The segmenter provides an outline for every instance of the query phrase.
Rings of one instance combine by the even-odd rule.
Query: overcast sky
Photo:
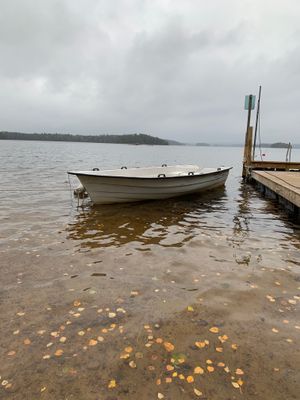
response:
[[[300,0],[100,0],[0,0],[0,130],[31,132],[57,132],[81,134],[126,133],[144,133],[185,142],[243,142],[246,122],[246,113],[243,109],[245,93],[257,93],[259,84],[262,85],[261,135],[264,142],[285,141],[300,142]]]

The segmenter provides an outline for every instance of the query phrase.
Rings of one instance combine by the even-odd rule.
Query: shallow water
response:
[[[299,227],[274,203],[261,197],[252,187],[242,184],[240,177],[242,149],[232,148],[141,146],[77,143],[2,141],[0,145],[1,188],[0,193],[0,265],[1,271],[0,294],[1,338],[0,399],[155,399],[163,395],[165,399],[297,399],[300,393],[299,306],[300,286]],[[78,210],[70,192],[66,170],[159,164],[194,163],[206,166],[230,165],[234,167],[224,188],[206,194],[155,202],[96,207],[90,205]],[[267,158],[284,159],[284,150],[267,151]],[[202,367],[204,374],[195,374],[194,367]],[[294,158],[300,160],[300,151],[295,149]]]

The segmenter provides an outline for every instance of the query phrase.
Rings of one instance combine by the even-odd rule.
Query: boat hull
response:
[[[107,176],[84,173],[71,173],[76,175],[85,188],[94,204],[105,204],[122,203],[164,199],[181,196],[189,194],[202,192],[216,188],[224,185],[228,176],[230,167],[217,170],[217,168],[211,172],[191,175],[187,176],[169,177],[155,178]]]

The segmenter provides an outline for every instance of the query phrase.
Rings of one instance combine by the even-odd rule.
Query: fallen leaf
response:
[[[138,359],[142,359],[143,358],[143,354],[144,353],[139,352],[135,353],[135,357]]]
[[[93,346],[97,345],[98,341],[94,339],[90,339],[88,344],[89,346]]]
[[[173,371],[174,370],[174,366],[170,365],[167,365],[166,367],[167,371]]]
[[[231,382],[232,386],[235,388],[239,389],[240,387],[238,383],[236,382]]]
[[[62,337],[58,340],[62,343],[65,343],[67,339],[66,337]]]
[[[129,364],[130,367],[132,368],[136,368],[137,367],[135,362],[134,361],[130,361]]]
[[[160,344],[163,343],[163,339],[161,338],[157,338],[156,341],[156,343]]]
[[[198,396],[200,396],[198,397],[202,396],[203,393],[199,390],[196,388],[194,388],[194,393]]]
[[[225,364],[223,362],[219,362],[217,365],[220,367],[225,367]]]
[[[161,380],[159,377],[156,381],[156,385],[160,385],[161,384]]]
[[[45,385],[44,387],[42,387],[40,391],[41,393],[45,391],[46,389]]]
[[[272,328],[272,332],[277,333],[279,332],[276,328]]]
[[[159,392],[157,395],[158,399],[160,399],[160,400],[164,398],[164,395],[163,394]]]
[[[127,352],[122,352],[120,356],[120,359],[126,359],[130,357],[130,354],[126,353]]]
[[[238,368],[237,368],[235,372],[236,375],[244,375],[244,371],[242,369]]]
[[[109,318],[113,318],[116,317],[116,313],[112,312],[111,311],[108,315]]]
[[[166,377],[165,382],[168,383],[172,383],[172,378],[170,377]]]
[[[79,300],[75,300],[73,304],[75,308],[76,307],[78,307],[82,304],[81,303]]]
[[[108,388],[111,389],[116,387],[117,385],[116,380],[111,380],[108,385]]]
[[[237,350],[238,349],[238,345],[236,344],[232,344],[231,347],[233,350]]]
[[[28,338],[26,338],[23,343],[26,345],[30,345],[31,344],[31,340]]]
[[[57,356],[58,357],[62,355],[63,354],[63,350],[59,349],[57,350],[56,350],[55,354],[54,352],[55,356]]]
[[[210,372],[213,372],[214,371],[214,367],[210,366],[207,366],[207,370]]]
[[[173,351],[175,347],[172,343],[168,342],[164,342],[163,344],[164,344],[165,349],[169,352]]]
[[[242,386],[244,382],[240,379],[236,382],[238,383],[240,387]]]
[[[219,352],[223,352],[223,348],[221,347],[216,347],[216,351]]]
[[[187,311],[192,312],[194,311],[194,308],[192,306],[188,306],[187,309]]]
[[[206,361],[207,364],[212,364],[213,362],[209,359],[207,360]]]
[[[211,327],[209,330],[210,332],[215,333],[219,333],[219,328],[217,327]]]
[[[195,342],[196,347],[200,348],[204,348],[206,345],[206,343],[204,342],[199,341],[201,342]]]
[[[204,373],[204,369],[199,366],[198,366],[194,368],[194,374],[203,374]]]
[[[193,383],[194,381],[194,377],[190,375],[189,377],[188,375],[186,379],[188,383]]]
[[[127,353],[132,353],[133,349],[133,348],[129,346],[127,347],[123,350]]]
[[[226,342],[228,340],[228,336],[226,335],[221,335],[223,336],[219,336],[218,338],[221,342],[222,343]]]

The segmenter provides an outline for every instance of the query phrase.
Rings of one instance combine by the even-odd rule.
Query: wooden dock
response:
[[[275,198],[288,209],[299,217],[300,203],[300,172],[296,171],[264,171],[252,170],[251,175],[252,180],[259,186],[261,191],[271,197]]]
[[[254,160],[255,146],[255,142],[253,145],[253,127],[250,126],[251,114],[251,109],[253,109],[253,95],[249,95],[246,108],[248,111],[247,126],[245,138],[243,168],[242,175],[245,181],[254,183],[260,190],[262,192],[268,196],[279,201],[287,210],[293,214],[295,221],[300,219],[300,162],[287,161],[288,157],[286,155],[286,161],[260,161]],[[291,152],[292,147],[289,142],[290,150]]]

